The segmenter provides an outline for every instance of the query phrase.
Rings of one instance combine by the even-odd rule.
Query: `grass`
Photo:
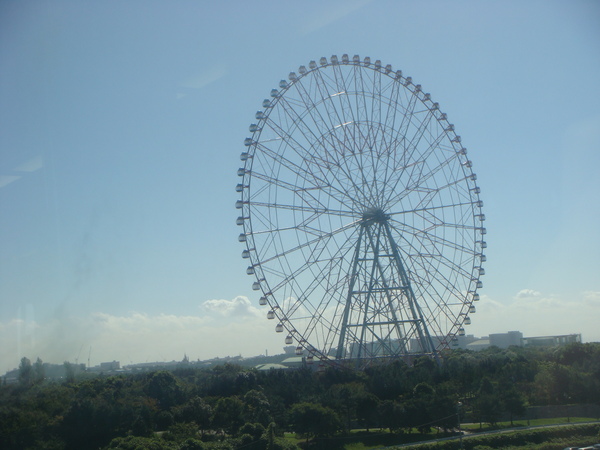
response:
[[[306,441],[306,439],[301,439],[297,437],[296,433],[288,432],[284,432],[284,438],[285,440],[290,442],[296,444],[302,443]]]
[[[539,419],[521,420],[523,419],[513,421],[513,425],[511,425],[510,421],[503,422],[499,422],[494,426],[485,423],[480,427],[479,423],[461,424],[461,429],[464,431],[469,431],[475,433],[501,429],[534,426],[557,425],[555,424],[573,423],[596,422],[599,418],[573,417],[564,417],[560,418]]]
[[[306,440],[297,438],[294,433],[285,433],[284,436],[287,440],[307,449],[319,449],[324,448],[342,450],[366,450],[379,449],[396,445],[414,443],[444,437],[443,433],[434,430],[429,433],[421,433],[417,432],[409,433],[404,432],[392,433],[388,430],[372,429],[369,432],[364,429],[355,429],[346,435],[338,435],[329,438],[315,439],[311,439],[307,447]]]

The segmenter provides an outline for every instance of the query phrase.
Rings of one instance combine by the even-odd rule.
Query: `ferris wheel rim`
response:
[[[287,283],[292,282],[296,276],[289,276],[283,277],[281,282],[276,285],[270,285],[269,276],[274,277],[272,267],[269,268],[270,274],[264,271],[265,263],[269,263],[275,259],[284,257],[289,253],[296,251],[301,251],[325,239],[330,240],[336,235],[344,232],[352,228],[356,231],[356,226],[369,213],[365,207],[362,211],[342,210],[331,210],[324,207],[320,210],[313,207],[301,207],[297,205],[289,205],[270,202],[254,202],[250,201],[251,181],[256,175],[253,171],[253,166],[257,152],[266,152],[264,145],[266,141],[260,142],[264,127],[278,128],[269,118],[279,103],[285,100],[285,94],[294,86],[305,78],[317,72],[340,64],[362,69],[366,68],[386,75],[407,89],[412,86],[411,92],[414,96],[415,102],[420,101],[426,108],[429,114],[439,122],[444,122],[443,137],[450,142],[455,158],[460,158],[464,176],[462,180],[466,182],[473,181],[473,190],[468,191],[471,206],[475,205],[481,209],[482,203],[479,197],[479,189],[474,182],[476,178],[471,168],[472,164],[466,157],[466,150],[462,146],[460,137],[454,131],[454,126],[449,123],[445,114],[440,112],[438,104],[431,101],[429,94],[424,94],[419,85],[413,85],[410,77],[403,77],[400,72],[392,72],[390,65],[382,69],[382,64],[367,63],[367,58],[356,62],[356,57],[351,61],[341,63],[332,59],[323,63],[322,57],[320,66],[315,65],[310,70],[306,70],[298,76],[294,72],[289,75],[290,83],[282,81],[280,85],[281,91],[272,92],[273,100],[264,102],[265,110],[256,114],[259,124],[251,126],[252,138],[247,138],[245,142],[249,151],[242,154],[242,158],[245,162],[244,167],[238,171],[238,175],[248,179],[247,187],[243,184],[246,194],[246,200],[242,199],[239,208],[243,211],[242,217],[243,232],[240,236],[240,240],[246,241],[246,250],[250,256],[252,273],[256,278],[255,287],[258,282],[258,290],[261,290],[270,306],[274,317],[279,318],[278,331],[280,324],[303,347],[322,358],[326,358],[329,356],[319,349],[311,346],[302,331],[298,331],[291,322],[289,315],[282,311],[282,300],[275,298],[274,293]],[[284,229],[275,227],[275,231],[254,229],[253,220],[259,208],[263,208],[264,222],[277,223],[280,212],[285,209],[292,211],[300,217],[305,218],[302,214],[312,213],[316,217],[328,218],[331,226],[332,215],[338,218],[343,216],[354,220],[343,226],[316,237],[311,241],[299,244],[283,253],[273,256],[269,259],[261,258],[256,254],[257,250],[256,240],[261,234],[276,233],[283,233]],[[473,270],[469,273],[462,274],[471,276],[469,286],[476,286],[469,289],[465,296],[471,299],[471,305],[480,282],[479,281],[480,272],[476,274],[474,268],[480,268],[484,258],[480,257],[480,264],[473,263]],[[268,185],[274,185],[274,196],[278,189],[289,189],[285,180],[279,181],[279,171],[276,176],[264,181],[263,189],[267,189]],[[407,216],[418,212],[431,213],[431,208],[424,207],[420,208],[415,207],[409,210],[385,212],[391,217],[396,216]],[[473,225],[466,225],[463,229],[472,231],[474,235],[478,233],[484,234],[484,228],[475,223],[475,214],[473,214]],[[436,236],[428,244],[433,248],[437,245],[447,245],[445,235],[440,237]],[[282,170],[283,155],[276,156],[277,150],[268,150],[273,152],[272,158],[278,164],[278,170]],[[346,254],[352,246],[343,246],[350,241],[350,236],[337,247],[336,253],[340,253],[343,249]],[[315,146],[326,133],[335,133],[335,127],[315,136]],[[471,251],[474,261],[478,255],[483,256],[483,243],[478,253],[476,247]],[[340,123],[338,127],[350,125],[356,127],[360,121]],[[319,103],[310,105],[313,108],[326,104],[327,99],[323,97]],[[315,309],[312,321],[323,320]],[[430,309],[429,314],[433,314],[437,310],[443,311],[443,307],[438,306]],[[416,227],[406,224],[402,224],[409,230],[417,231]],[[434,208],[450,208],[457,205],[441,205]],[[282,133],[281,142],[290,137],[286,133]],[[377,128],[384,129],[386,124],[371,122],[377,124]],[[289,231],[294,230],[299,234],[299,227],[290,226]],[[305,117],[312,114],[308,108],[301,117]],[[408,196],[412,190],[407,185],[404,190]],[[346,93],[346,95],[361,95],[359,91]],[[303,123],[297,122],[293,127],[302,127]],[[437,146],[431,144],[431,151],[436,150]],[[407,241],[406,245],[410,247],[415,245]],[[301,167],[296,167],[298,177]],[[318,234],[316,230],[312,230],[311,235]],[[455,251],[461,251],[460,246],[456,246]],[[472,240],[474,246],[476,241],[475,235]],[[321,180],[325,186],[328,180]],[[323,268],[316,275],[321,276]],[[392,223],[401,224],[401,222],[397,220]],[[271,245],[276,245],[274,237]],[[374,99],[376,95],[372,95],[368,98]],[[327,165],[327,161],[318,161]],[[279,242],[282,248],[284,248],[283,242]],[[423,270],[423,274],[427,274],[427,270]],[[330,329],[335,329],[332,323]],[[433,267],[427,266],[429,271]],[[478,213],[482,218],[484,214]],[[268,178],[263,173],[263,178]],[[413,249],[418,252],[418,247]],[[385,104],[389,106],[391,101]],[[276,142],[272,138],[270,142]],[[343,193],[340,187],[340,195]],[[285,268],[280,268],[284,272]],[[448,280],[449,285],[452,280]]]

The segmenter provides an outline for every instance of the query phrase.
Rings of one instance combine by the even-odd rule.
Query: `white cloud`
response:
[[[87,363],[88,353],[93,366],[105,361],[119,360],[122,365],[150,361],[167,361],[182,359],[185,352],[191,359],[205,359],[235,355],[252,356],[263,354],[266,348],[271,354],[281,353],[284,344],[282,335],[274,332],[275,322],[266,320],[266,311],[253,307],[246,297],[239,296],[231,300],[211,300],[204,303],[201,310],[206,314],[199,316],[181,316],[165,314],[151,315],[135,312],[125,315],[115,315],[99,312],[83,317],[65,317],[41,323],[30,321],[14,320],[0,323],[0,374],[17,367],[21,357],[25,356],[33,360],[38,357],[47,362],[60,364],[64,361]]]
[[[600,306],[600,291],[584,291],[583,295],[585,299],[595,304],[596,306]]]
[[[521,299],[526,298],[538,297],[542,294],[540,292],[530,289],[525,289],[521,290],[517,293],[515,298]]]
[[[261,315],[258,308],[253,307],[249,299],[244,296],[239,296],[231,300],[226,300],[222,299],[216,300],[210,300],[206,301],[202,304],[201,309],[208,312],[217,314],[223,317],[242,316],[240,317],[251,316],[257,317]]]

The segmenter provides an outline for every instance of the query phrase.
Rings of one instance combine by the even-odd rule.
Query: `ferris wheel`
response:
[[[275,332],[285,333],[285,344],[296,346],[296,354],[328,362],[365,364],[380,358],[405,358],[426,354],[436,356],[463,336],[478,299],[486,247],[480,191],[467,153],[448,118],[413,79],[376,60],[345,55],[315,60],[293,72],[264,101],[246,139],[239,176],[238,225],[243,228],[238,240],[246,245],[241,256],[248,260],[247,274],[255,278],[252,288],[260,293],[260,304],[267,307],[267,318],[275,320]]]

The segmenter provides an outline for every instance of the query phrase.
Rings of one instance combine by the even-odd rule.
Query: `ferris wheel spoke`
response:
[[[432,118],[434,118],[433,111],[427,108],[424,118],[419,122],[418,126],[408,144],[405,148],[410,149],[407,160],[411,160],[414,153],[418,151],[420,142],[424,135]],[[421,154],[421,159],[423,159],[422,156]],[[428,148],[432,147],[430,145]],[[414,112],[413,115],[414,118]]]
[[[291,121],[294,127],[289,127],[292,131],[296,129],[301,133],[301,138],[306,141],[310,148],[317,144],[321,145],[318,134],[315,134],[311,126],[305,122],[305,118],[310,117],[314,121],[310,113],[306,111],[302,114],[296,111],[296,109],[291,101],[285,98],[281,98],[278,104],[281,104],[285,117]],[[285,131],[269,116],[269,120],[268,122],[269,126],[275,129],[278,134],[288,135],[289,133]],[[315,156],[306,150],[309,157]],[[300,147],[305,148],[302,144]],[[324,146],[322,150],[326,150]]]
[[[386,128],[382,132],[383,150],[385,154],[392,155],[383,164],[384,171],[383,172],[382,177],[386,186],[390,185],[392,175],[396,172],[398,164],[396,159],[396,153],[394,149],[399,143],[390,136],[389,143],[385,136],[389,136],[386,131],[388,129],[393,129],[396,121],[396,115],[398,111],[397,107],[391,106],[398,101],[399,93],[399,83],[393,83],[392,90],[392,97],[389,104],[384,127]],[[381,204],[385,204],[385,200],[386,192],[382,188],[380,200]],[[390,119],[390,110],[393,111]]]
[[[283,99],[280,102],[286,116],[292,121],[294,128],[299,130],[303,138],[311,148],[316,147],[320,147],[323,152],[328,153],[328,148],[323,143],[319,136],[315,134],[310,126],[306,123],[305,118],[308,115],[314,121],[310,110],[302,114],[298,113],[290,101]],[[302,145],[298,144],[300,149],[305,151],[306,153],[296,152],[305,159],[314,159],[319,158],[316,150],[312,153]],[[279,134],[286,135],[290,133],[284,131],[282,128],[277,126],[274,121],[269,121],[269,125]]]
[[[435,318],[437,315],[431,314],[433,310],[431,307],[430,302],[425,299],[429,299],[436,305],[436,309],[439,309],[441,301],[435,299],[443,299],[444,297],[438,290],[437,284],[444,285],[441,283],[434,283],[433,280],[438,278],[432,276],[431,267],[426,267],[422,264],[422,273],[428,274],[428,278],[422,279],[418,271],[412,271],[411,275],[423,281],[414,284],[418,286],[428,286],[429,291],[429,295],[420,292],[420,298],[424,300],[420,304],[420,308],[425,308],[430,311],[429,317]],[[455,320],[456,318],[448,308],[442,308],[440,312],[448,319]],[[442,327],[439,325],[439,321],[432,321],[431,324],[436,324],[438,331],[442,331]],[[449,283],[443,286],[446,291],[453,286]],[[434,274],[445,278],[445,275],[436,270]]]
[[[359,128],[361,137],[360,144],[355,150],[358,154],[357,159],[362,183],[367,189],[371,198],[375,197],[373,190],[373,185],[372,180],[367,179],[365,172],[365,166],[364,156],[369,157],[373,151],[373,144],[371,141],[372,137],[370,135],[373,123],[375,123],[368,114],[369,108],[367,104],[367,99],[370,95],[366,88],[362,70],[357,66],[353,70],[354,77],[356,108],[356,116],[358,123],[364,124],[367,130],[366,134],[362,133],[362,127]],[[364,205],[368,207],[373,205]]]
[[[250,203],[251,207],[256,208],[263,208],[275,210],[287,210],[308,212],[312,213],[332,215],[336,216],[353,218],[357,215],[351,211],[345,210],[334,210],[323,207],[319,208],[311,206],[306,206],[289,204],[279,203],[265,203],[252,201]]]
[[[369,131],[372,123],[368,114],[367,96],[368,96],[363,75],[363,71],[357,66],[353,70],[354,78],[354,96],[356,107],[356,113],[357,123],[364,124],[367,130],[366,134],[362,132],[362,126],[358,128],[360,138],[358,146],[355,146],[355,153],[360,171],[360,175],[363,185],[368,189],[370,198],[374,196],[373,195],[371,180],[367,180],[365,176],[365,164],[363,157],[372,147],[369,142]]]
[[[296,84],[297,89],[296,90],[300,97],[308,114],[311,118],[316,127],[319,132],[321,138],[329,135],[328,131],[333,128],[334,124],[332,123],[332,119],[326,120],[321,113],[321,111],[317,104],[310,96],[303,84]],[[325,102],[327,98],[322,98],[318,100],[319,105]],[[317,89],[319,89],[319,83],[316,78]],[[334,146],[334,142],[330,142],[330,145]]]
[[[307,324],[305,326],[307,330],[312,328],[319,323],[324,323],[329,327],[335,327],[333,319],[337,316],[337,309],[331,314],[326,314],[329,310],[330,303],[339,304],[339,301],[336,300],[337,293],[333,295],[327,295],[333,292],[329,289],[323,289],[322,285],[331,275],[332,271],[330,266],[323,266],[322,270],[314,275],[313,280],[305,287],[300,290],[298,298],[295,303],[290,305],[289,313],[291,317],[298,312],[300,308],[306,308],[310,306],[311,309]],[[309,299],[315,295],[319,295],[320,299],[318,302],[309,301],[309,305],[303,299]],[[338,265],[342,263],[339,259],[331,259]],[[317,289],[322,288],[322,294],[318,294]]]
[[[278,284],[274,286],[270,292],[274,295],[282,290],[286,290],[288,286],[291,286],[291,291],[296,292],[293,286],[296,284],[298,278],[302,276],[307,271],[313,273],[313,280],[318,279],[318,274],[314,274],[313,267],[323,265],[324,260],[316,254],[322,252],[322,248],[312,248],[310,254],[307,259],[307,264],[302,265],[293,269],[290,267],[285,271],[278,273],[274,271],[272,272],[278,274],[281,278]],[[307,304],[305,300],[310,294],[311,290],[310,287],[300,291],[297,296],[297,300],[293,301],[285,307],[284,312],[288,318],[293,319],[297,309],[301,306],[310,309],[311,304]],[[272,270],[270,265],[266,272],[272,271]],[[314,288],[319,286],[315,283]]]
[[[420,166],[419,174],[417,178],[413,180],[412,174],[416,171],[413,170],[410,177],[411,183],[406,183],[406,186],[394,196],[388,199],[388,204],[394,204],[400,201],[412,192],[427,185],[426,183],[435,178],[434,178],[438,172],[447,167],[457,158],[457,154],[453,153],[445,160],[440,162],[436,167],[430,168],[428,173],[423,174],[423,170],[426,168],[424,164],[417,165],[416,163],[413,167]],[[396,188],[401,179],[398,178],[394,187]]]
[[[411,91],[409,91],[408,95],[408,102],[404,108],[402,119],[396,130],[395,134],[393,135],[392,142],[401,142],[401,143],[406,141],[405,136],[407,135],[409,127],[412,122],[413,117],[415,108],[417,103],[417,96]],[[400,156],[402,159],[404,156],[404,152]]]
[[[322,100],[322,103],[327,113],[327,117],[329,118],[329,129],[332,130],[347,122],[342,111],[342,117],[335,105],[334,99],[340,95],[342,95],[342,92],[335,92],[338,88],[334,89],[333,95],[327,88],[328,83],[325,79],[322,72],[318,72],[316,75],[316,81],[317,89]]]
[[[313,157],[314,155],[309,152],[307,148],[296,139],[294,138],[292,134],[285,130],[273,119],[269,116],[266,123],[281,141],[286,143],[300,158]],[[304,140],[309,144],[312,144],[317,141],[317,137],[312,132],[302,119],[289,104],[287,101],[281,101],[286,114],[292,122],[294,127],[300,131]],[[309,139],[311,135],[314,140]]]
[[[334,296],[328,294],[332,292],[336,292],[335,296],[339,296],[338,292],[342,292],[341,289],[345,282],[345,277],[334,280],[333,286],[329,285],[325,288],[324,292],[315,308],[316,313],[307,325],[307,329],[310,328],[319,321],[327,320],[330,327],[335,327],[334,323],[325,318],[324,313],[328,310],[330,302],[334,301]],[[324,280],[330,281],[331,274],[339,273],[332,270],[328,267],[324,267],[319,275],[314,277],[313,282],[309,283],[307,289],[302,292],[302,296],[306,298],[312,294],[318,286],[322,286]],[[339,246],[335,253],[330,256],[330,260],[335,262],[340,265],[347,253],[353,249],[353,245],[346,245],[355,241],[349,237],[343,244]],[[337,311],[342,301],[337,301],[335,304],[335,310],[332,316],[334,318],[338,316]],[[298,302],[297,306],[301,305]]]
[[[356,153],[356,149],[348,149],[345,142],[348,138],[347,129],[347,125],[353,123],[346,118],[343,107],[341,108],[342,114],[340,115],[333,99],[342,95],[343,90],[330,95],[326,92],[327,83],[320,71],[317,76],[317,88],[330,118],[330,125],[332,130],[339,129],[343,129],[344,142],[334,132],[334,136],[337,146],[333,144],[339,153],[343,153],[350,151]],[[337,161],[338,166],[342,171],[347,180],[353,183],[353,188],[360,192],[360,188],[353,182],[354,178],[351,175],[351,171],[348,158],[342,158],[343,164]],[[364,167],[360,164],[360,171],[363,184],[361,186],[367,187],[371,192],[372,184],[364,175]],[[368,138],[364,140],[368,144]],[[338,89],[337,83],[335,88]]]
[[[382,74],[378,71],[373,72],[371,96],[371,122],[378,125],[381,121],[381,105],[382,101],[381,92],[381,80]],[[375,136],[372,136],[371,146],[375,146]],[[369,131],[375,131],[370,128]]]
[[[423,212],[428,212],[438,210],[444,210],[450,208],[452,209],[467,206],[471,207],[476,203],[472,201],[467,202],[462,202],[458,203],[437,205],[411,209],[393,212],[390,212],[388,215],[392,216],[405,215]],[[433,192],[439,192],[439,188],[438,190],[432,191]]]
[[[398,201],[409,191],[421,185],[431,177],[425,177],[424,179],[421,177],[409,187],[409,183],[406,181],[406,187],[394,196],[392,196],[396,191],[399,185],[402,181],[402,175],[410,168],[412,173],[414,173],[415,168],[420,168],[421,174],[425,167],[425,162],[438,147],[446,133],[442,133],[420,154],[420,158],[414,161],[409,161],[404,159],[401,167],[399,173],[396,173],[396,168],[391,171],[391,175],[396,177],[396,180],[390,188],[390,197],[387,201],[388,204]],[[411,174],[409,180],[413,179]],[[431,176],[435,174],[434,172]]]
[[[434,284],[429,283],[430,292],[436,295],[431,295],[431,299],[435,298],[440,300],[434,301],[432,306],[429,302],[425,302],[424,306],[429,312],[428,316],[434,318],[431,322],[435,324],[440,335],[448,335],[448,329],[456,324],[459,315],[455,313],[453,308],[449,307],[448,302],[443,300],[445,298],[438,288],[442,288],[447,292],[448,287],[441,284],[439,287]],[[443,325],[443,319],[446,318],[446,326]]]
[[[414,160],[421,161],[426,161],[429,157],[438,147],[445,136],[445,133],[442,133],[436,137],[432,143],[428,145],[426,149],[415,159],[412,158],[419,149],[419,144],[423,136],[426,126],[425,126],[432,116],[430,111],[428,111],[427,117],[421,122],[419,128],[411,140],[406,147],[403,156],[403,162],[401,170],[397,180],[400,180],[408,167],[411,167],[411,176],[408,178],[411,179],[415,169],[419,168],[423,169],[426,165],[413,165],[409,163]],[[419,138],[415,141],[416,136]]]
[[[438,262],[442,265],[449,269],[452,273],[457,274],[463,277],[471,277],[471,273],[467,271],[459,265],[450,260],[444,253],[438,251],[436,257]],[[415,249],[411,242],[410,244],[411,248]],[[423,262],[426,259],[422,258]],[[435,249],[435,243],[434,246]]]
[[[418,240],[425,245],[426,241],[432,246],[436,248],[440,245],[449,250],[453,250],[463,252],[470,255],[475,255],[474,251],[464,246],[453,241],[447,239],[439,235],[431,233],[432,232],[417,229],[413,227],[407,226],[407,228],[414,228],[415,231],[413,237]],[[433,229],[439,228],[438,226],[430,228]]]
[[[437,267],[433,267],[431,264],[425,265],[426,258],[419,258],[411,260],[417,262],[427,274],[438,280],[445,280],[447,288],[456,295],[461,293],[455,286],[455,282],[453,282],[446,277],[446,272],[442,271]],[[437,257],[437,261],[448,269],[451,273],[464,278],[471,277],[471,274],[463,269],[458,265],[449,260],[443,253],[439,253]],[[417,250],[413,244],[407,240],[403,239],[413,250]],[[432,270],[436,272],[433,275],[431,272]]]
[[[332,164],[335,164],[341,171],[345,179],[353,184],[354,189],[359,190],[359,188],[353,181],[353,179],[346,163],[346,169],[338,163],[336,165],[336,158],[326,146],[320,140],[315,137],[316,140],[322,148],[325,155],[329,155],[330,161],[323,160],[323,162],[319,163],[320,159],[309,153],[308,155],[314,164],[313,165],[318,167],[321,174],[326,178],[325,171],[329,169]],[[344,143],[334,136],[333,140],[330,140],[330,145],[334,152],[337,151],[343,152],[345,147]],[[334,183],[331,181],[322,179],[315,176],[319,181],[329,185],[341,195],[347,195],[341,190],[333,187]],[[303,123],[303,121],[300,117],[299,121]],[[293,111],[293,109],[288,111]]]
[[[325,233],[317,237],[310,240],[289,248],[286,250],[273,255],[260,261],[261,265],[268,263],[275,260],[287,257],[304,248],[313,246],[317,244],[318,242],[336,235],[341,233],[356,226],[356,222],[352,222],[331,232]],[[278,234],[276,231],[266,230],[262,233],[271,234]]]
[[[339,326],[337,325],[338,309],[341,302],[335,290],[326,290],[322,296],[318,304],[310,303],[311,308],[308,315],[305,318],[309,320],[303,326],[305,335],[309,340],[311,336],[318,336],[319,346],[326,354],[331,348],[331,344],[327,345],[327,342],[332,343],[334,340],[329,337],[332,331],[339,332]],[[303,291],[305,296],[310,296],[315,293],[318,285],[314,284]],[[300,301],[297,306],[305,306]],[[333,313],[329,306],[333,303]],[[334,295],[327,295],[333,291]]]
[[[287,169],[293,172],[304,181],[310,183],[310,187],[302,187],[289,183],[282,183],[279,178],[275,178],[260,172],[253,172],[253,176],[274,186],[278,186],[294,193],[305,200],[301,194],[309,192],[312,190],[321,189],[321,192],[326,193],[342,205],[350,207],[347,203],[346,194],[338,188],[332,185],[329,181],[321,179],[315,176],[311,180],[309,175],[313,173],[305,170],[283,158],[276,158],[274,153],[274,160],[284,165]],[[315,201],[320,203],[314,195],[309,196]],[[272,154],[270,150],[264,153]],[[315,183],[320,183],[320,186]],[[322,205],[325,209],[326,207]]]
[[[340,93],[337,97],[340,102],[343,116],[343,123],[349,122],[356,123],[357,119],[352,108],[352,105],[350,101],[350,95],[348,86],[345,78],[339,65],[335,65],[333,68],[336,90]],[[348,76],[350,78],[351,71]]]
[[[312,184],[316,183],[322,185],[327,185],[328,181],[320,178],[312,171],[310,171],[279,154],[268,147],[265,147],[261,145],[256,146],[265,154],[263,155],[275,163],[286,168],[286,170],[293,173],[298,176],[306,182]],[[276,179],[276,178],[260,172],[256,175],[266,181],[271,181]],[[291,183],[286,183],[286,185],[291,186]]]
[[[391,82],[391,93],[388,99],[387,104],[387,111],[384,123],[386,129],[394,130],[395,126],[396,118],[398,110],[398,105],[400,94],[400,88],[401,84],[398,82]]]
[[[422,229],[403,222],[397,222],[401,224],[403,229],[407,229],[412,236],[416,239],[425,239],[433,245],[441,245],[448,249],[474,255],[476,254],[472,248],[469,248],[452,241],[446,239],[442,237],[428,232]],[[391,225],[403,236],[404,234],[401,229],[394,225]]]
[[[302,116],[297,113],[293,107],[291,107],[289,102],[283,101],[283,105],[287,105],[284,110],[290,117],[296,125],[303,125],[298,127],[301,131],[307,141],[313,145],[317,145],[321,148],[325,155],[329,155],[330,160],[335,160],[335,157],[330,153],[330,149],[325,145],[322,139],[318,138],[306,124]],[[308,157],[308,160],[312,161],[314,166],[318,167],[323,177],[327,178],[326,171],[328,169],[329,163],[325,160],[321,163],[318,162],[323,158],[307,151],[305,158]],[[331,148],[335,149],[336,148],[332,141],[330,144]],[[313,139],[309,139],[308,135],[312,135]],[[312,118],[312,111],[309,110],[310,114]],[[314,117],[313,117],[312,121],[316,123]]]
[[[360,122],[364,122],[369,123],[369,118],[366,112],[367,112],[366,95],[356,95],[356,116]],[[364,86],[363,73],[361,66],[354,66],[354,75],[355,93],[363,93],[366,91]]]
[[[279,178],[273,177],[267,174],[256,171],[253,171],[252,176],[257,179],[265,182],[262,188],[266,188],[270,186],[278,187],[286,190],[290,192],[295,193],[302,189],[297,186],[297,185],[284,181]],[[258,196],[263,192],[259,191],[253,196]]]

